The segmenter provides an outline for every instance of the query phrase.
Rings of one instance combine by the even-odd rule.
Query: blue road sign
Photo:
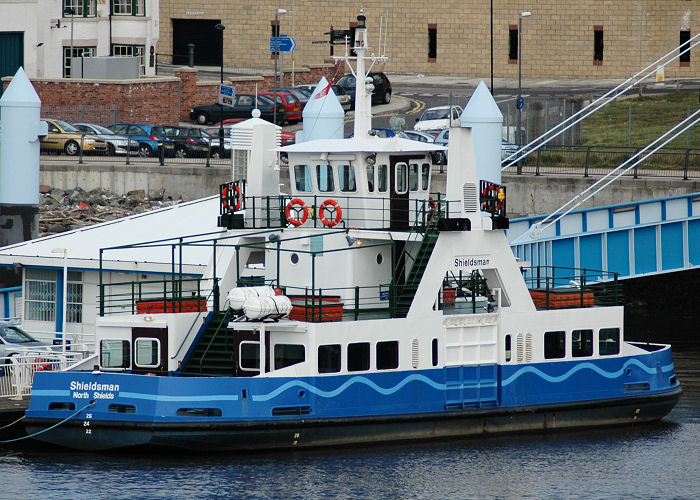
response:
[[[221,84],[220,89],[218,103],[223,105],[230,106],[234,106],[235,91],[235,87],[227,85]]]
[[[270,52],[291,52],[295,50],[296,44],[294,38],[286,36],[281,36],[277,37],[270,37]]]
[[[517,109],[522,109],[524,105],[524,100],[522,96],[519,96],[517,100]]]

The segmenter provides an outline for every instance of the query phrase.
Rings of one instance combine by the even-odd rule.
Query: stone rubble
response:
[[[39,236],[45,236],[63,232],[140,213],[177,204],[187,200],[180,194],[169,193],[164,189],[147,193],[143,190],[134,190],[122,195],[118,195],[106,189],[98,188],[87,192],[79,187],[66,191],[41,185],[40,190],[39,223]]]

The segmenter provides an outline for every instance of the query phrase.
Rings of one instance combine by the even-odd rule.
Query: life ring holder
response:
[[[307,219],[309,214],[309,210],[307,205],[302,199],[298,198],[294,198],[288,202],[285,208],[285,215],[289,223],[297,227],[301,226]],[[291,215],[291,211],[294,206],[299,206],[299,208],[294,210],[297,215],[301,210],[301,217],[296,218]]]
[[[340,206],[336,200],[332,199],[327,199],[321,204],[319,208],[320,220],[324,226],[329,227],[333,227],[341,221],[342,217],[342,210]],[[325,217],[325,211],[327,208],[329,212],[335,213],[335,216],[330,220]]]

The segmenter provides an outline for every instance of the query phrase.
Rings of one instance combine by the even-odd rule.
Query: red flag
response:
[[[330,90],[332,86],[332,82],[331,81],[328,85],[317,94],[313,97],[316,99],[321,98],[327,95]]]

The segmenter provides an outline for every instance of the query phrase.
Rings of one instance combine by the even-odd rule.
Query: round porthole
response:
[[[378,265],[381,265],[383,261],[383,257],[381,253],[378,253],[376,257],[376,261]]]
[[[292,253],[290,257],[290,260],[292,264],[296,264],[299,262],[299,258],[298,254],[294,253]]]

